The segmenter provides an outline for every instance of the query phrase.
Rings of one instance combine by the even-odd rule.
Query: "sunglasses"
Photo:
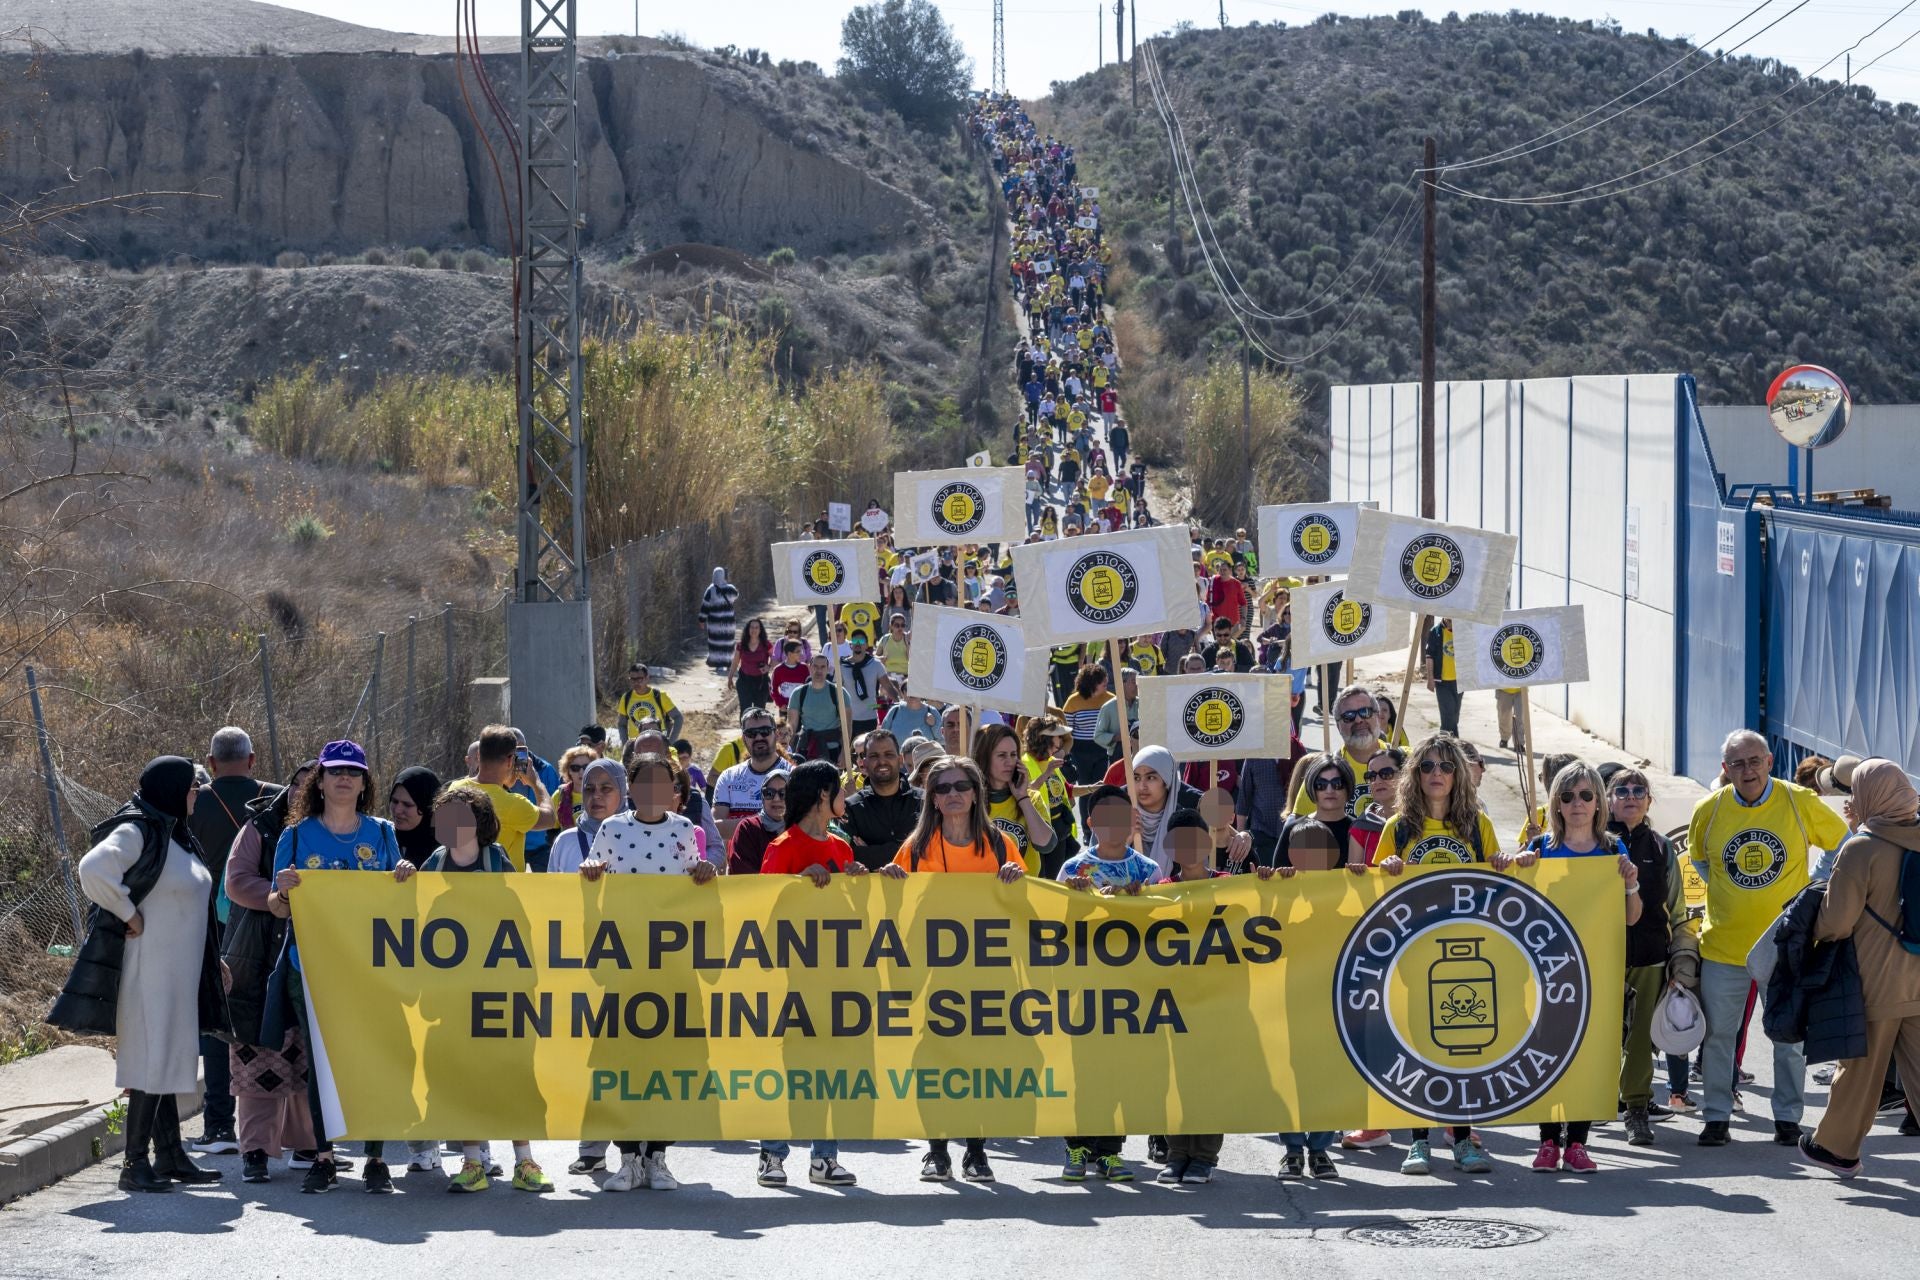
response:
[[[1594,803],[1597,796],[1589,789],[1581,789],[1558,792],[1558,802],[1564,806],[1577,802],[1588,804]]]
[[[1388,768],[1376,771],[1366,771],[1363,775],[1364,780],[1369,783],[1392,780],[1398,776],[1399,769],[1395,767]]]
[[[1639,799],[1646,798],[1649,793],[1647,786],[1637,784],[1622,784],[1612,789],[1612,796],[1619,799]]]
[[[1424,759],[1419,764],[1419,772],[1424,775],[1432,775],[1437,771],[1449,775],[1456,773],[1456,766],[1451,760],[1437,759]]]
[[[775,730],[771,727],[743,728],[743,737],[750,738],[767,738],[773,736]]]
[[[971,779],[962,779],[957,781],[937,783],[932,788],[934,795],[967,794],[973,793],[974,785]]]
[[[778,800],[784,802],[787,793],[785,787],[779,788],[763,788],[762,795],[763,802],[770,800]]]
[[[365,771],[357,767],[348,765],[340,766],[327,766],[322,769],[322,775],[329,778],[355,776],[362,776]]]
[[[566,772],[570,774],[583,773],[586,767],[584,764],[577,763],[566,766]]]
[[[1363,719],[1371,718],[1377,713],[1372,707],[1345,711],[1338,713],[1338,719],[1343,723],[1353,723]]]
[[[1348,789],[1345,780],[1337,777],[1315,777],[1312,781],[1312,789],[1316,792],[1335,790],[1344,791]]]

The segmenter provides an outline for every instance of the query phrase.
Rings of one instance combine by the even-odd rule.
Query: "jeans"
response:
[[[228,1044],[212,1035],[202,1034],[199,1040],[204,1069],[204,1096],[203,1127],[206,1134],[233,1133],[236,1122],[236,1107],[231,1091],[231,1065]]]
[[[1708,1121],[1730,1121],[1735,1065],[1735,1046],[1743,1022],[1751,980],[1744,966],[1702,959],[1700,967],[1700,996],[1708,1027],[1702,1051],[1703,1118]],[[1771,1106],[1776,1121],[1799,1123],[1803,1112],[1803,1093],[1806,1063],[1802,1044],[1774,1044],[1774,1070]]]
[[[1455,680],[1438,680],[1435,684],[1435,691],[1442,731],[1457,736],[1459,732],[1459,718],[1462,696]]]
[[[1666,1054],[1666,1061],[1669,1090],[1670,1095],[1677,1094],[1685,1094],[1689,1092],[1690,1059],[1688,1055],[1674,1054]]]
[[[838,1148],[837,1140],[815,1140],[810,1145],[812,1158],[820,1160],[837,1160]],[[791,1148],[790,1143],[784,1140],[763,1140],[760,1144],[761,1152],[783,1160],[789,1155]]]
[[[1330,1148],[1337,1135],[1336,1131],[1312,1131],[1310,1132],[1284,1132],[1279,1135],[1288,1153],[1296,1153],[1304,1149],[1311,1152],[1324,1153]]]

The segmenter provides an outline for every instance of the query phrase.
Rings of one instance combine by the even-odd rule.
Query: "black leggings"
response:
[[[638,1154],[647,1157],[664,1152],[673,1144],[669,1142],[651,1141],[616,1141],[615,1146],[624,1155]]]
[[[1449,1131],[1454,1142],[1469,1140],[1471,1133],[1471,1126],[1452,1126]],[[1431,1129],[1423,1128],[1410,1130],[1410,1136],[1412,1140],[1428,1140]]]
[[[1587,1143],[1592,1122],[1580,1121],[1574,1122],[1544,1124],[1540,1125],[1540,1142],[1552,1142],[1562,1146]]]

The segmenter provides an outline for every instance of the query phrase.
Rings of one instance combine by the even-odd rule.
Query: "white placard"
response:
[[[1191,534],[1184,524],[1068,538],[1013,547],[1011,552],[1022,613],[1035,645],[1052,646],[1192,628],[1199,617],[1191,560]]]
[[[1347,573],[1352,560],[1359,509],[1377,505],[1372,503],[1308,503],[1259,507],[1257,514],[1259,563],[1262,576],[1292,575],[1307,576],[1335,576]]]
[[[1026,648],[1026,630],[1020,618],[923,604],[915,605],[907,687],[917,696],[940,705],[957,703],[1015,714],[1039,714],[1046,706],[1047,653],[1043,650]]]
[[[829,529],[836,532],[850,533],[853,527],[852,520],[852,509],[850,504],[830,502],[827,507],[828,523]]]
[[[1347,599],[1344,580],[1296,588],[1291,595],[1294,648],[1291,661],[1297,668],[1390,652],[1405,652],[1410,642],[1412,619],[1410,613],[1385,606],[1371,605]]]
[[[870,508],[862,513],[860,520],[861,528],[871,534],[877,535],[887,529],[892,522],[888,514],[884,509]]]
[[[939,574],[939,558],[936,552],[926,552],[915,556],[909,561],[910,579],[916,585],[932,582]]]
[[[874,599],[878,592],[879,577],[876,544],[870,538],[817,540],[772,544],[776,602],[783,605],[822,605]]]
[[[897,543],[905,548],[1018,541],[1025,537],[1024,472],[1020,467],[969,467],[896,473],[894,480]]]
[[[1457,686],[1461,691],[1585,682],[1589,677],[1583,605],[1508,611],[1494,624],[1454,620],[1454,654]]]
[[[1359,513],[1353,561],[1347,578],[1347,597],[1366,603],[1383,605],[1422,615],[1497,622],[1504,608],[1513,569],[1517,540],[1514,536],[1363,508]]]
[[[983,468],[990,467],[992,462],[990,451],[983,449],[968,457],[966,464],[968,468]]]
[[[1179,761],[1199,759],[1287,758],[1291,752],[1291,679],[1284,674],[1262,673],[1240,674],[1206,673],[1171,677],[1142,677],[1139,681],[1139,745],[1165,745]]]

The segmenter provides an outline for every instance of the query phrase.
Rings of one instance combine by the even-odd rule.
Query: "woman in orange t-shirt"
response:
[[[880,869],[881,875],[900,880],[917,871],[996,874],[1003,883],[1013,884],[1026,873],[1014,843],[992,826],[988,816],[985,780],[977,765],[968,757],[948,755],[937,759],[929,769],[919,821],[890,864]],[[947,1139],[932,1138],[920,1172],[923,1181],[948,1181],[952,1175]],[[967,1181],[993,1182],[983,1139],[967,1138],[961,1173]]]

